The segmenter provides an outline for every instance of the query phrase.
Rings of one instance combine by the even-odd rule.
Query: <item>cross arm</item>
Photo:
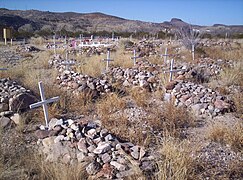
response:
[[[59,100],[59,97],[55,97],[42,101],[32,104],[29,106],[31,110],[32,109],[38,107],[42,105],[51,103]]]

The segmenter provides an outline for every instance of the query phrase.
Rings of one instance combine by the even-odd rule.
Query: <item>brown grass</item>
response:
[[[150,113],[152,116],[148,118],[148,122],[155,130],[163,132],[164,136],[181,137],[182,135],[183,129],[188,128],[186,127],[194,126],[195,124],[194,118],[192,114],[191,114],[185,109],[181,107],[175,107],[173,101],[169,102],[167,102],[162,106],[154,107],[150,109]]]
[[[193,176],[193,166],[194,164],[192,156],[192,150],[190,145],[189,142],[185,141],[180,142],[176,139],[172,137],[169,137],[165,138],[159,149],[159,154],[160,160],[157,162],[158,166],[158,172],[156,175],[156,179],[160,180],[173,179],[179,180],[182,179],[188,179]]]
[[[137,106],[142,107],[146,107],[149,105],[148,102],[149,104],[148,100],[149,102],[150,93],[143,89],[143,88],[138,87],[134,87],[130,89],[130,94],[132,98],[135,102]]]
[[[240,118],[243,118],[243,102],[242,104],[243,100],[243,93],[238,93],[240,94],[234,94],[233,96],[233,100],[235,107],[236,112],[239,116],[240,114]]]
[[[223,85],[225,86],[236,85],[243,86],[243,61],[239,61],[234,64],[233,68],[224,68],[223,70],[220,74],[220,80],[221,80]]]
[[[243,151],[243,126],[242,122],[240,122],[236,123],[231,126],[230,126],[225,123],[221,122],[217,122],[213,124],[212,124],[208,127],[207,136],[207,138],[211,140],[219,143],[226,144],[230,145],[233,150],[238,151]]]

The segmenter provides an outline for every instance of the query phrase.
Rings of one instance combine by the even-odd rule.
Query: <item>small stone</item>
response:
[[[0,126],[1,128],[5,128],[5,127],[9,125],[7,124],[9,124],[11,120],[9,118],[5,117],[1,117],[0,120]]]
[[[103,163],[107,163],[111,161],[111,156],[107,153],[103,154],[102,154],[101,158],[103,162]]]
[[[50,131],[46,130],[38,130],[35,132],[35,136],[39,139],[43,139],[50,136]]]
[[[59,135],[54,139],[54,143],[60,142],[60,141],[64,140],[64,136],[63,135]]]
[[[136,159],[139,159],[139,147],[137,146],[135,146],[131,148],[132,152],[131,153],[132,157]]]
[[[86,147],[86,142],[85,138],[81,138],[77,144],[79,151],[86,153],[88,153],[87,146]]]
[[[95,154],[101,154],[106,152],[110,150],[111,148],[110,144],[106,142],[101,142],[97,145],[99,146],[93,151]]]
[[[7,111],[9,110],[9,107],[7,103],[0,103],[0,112]]]
[[[125,165],[119,163],[115,161],[111,161],[110,164],[116,168],[117,170],[121,171],[125,171],[126,168]]]
[[[59,119],[53,118],[49,121],[48,125],[49,123],[49,130],[55,129],[53,128],[55,127],[58,120]]]
[[[101,166],[98,162],[94,161],[93,162],[89,164],[86,168],[87,173],[90,175],[95,175],[101,168]]]

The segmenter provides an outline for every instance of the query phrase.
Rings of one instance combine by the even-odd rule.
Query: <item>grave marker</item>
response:
[[[54,49],[54,54],[56,57],[56,48],[55,35],[53,37]]]
[[[134,56],[130,58],[133,59],[134,65],[135,67],[136,63],[136,59],[140,58],[142,57],[136,56],[136,50],[134,48],[133,52]]]
[[[195,56],[195,48],[193,43],[192,46],[192,58],[194,62]]]
[[[68,60],[68,54],[66,51],[66,60],[62,62],[61,61],[61,65],[64,65],[66,70],[70,70],[70,67],[76,65],[76,62],[71,60]]]
[[[182,69],[173,69],[174,59],[171,59],[170,68],[170,70],[168,71],[164,71],[164,73],[170,73],[169,80],[170,83],[172,80],[172,76],[174,72],[176,72],[185,71]]]
[[[109,63],[114,60],[110,59],[110,49],[108,49],[107,52],[107,58],[102,60],[105,61],[106,61],[106,70],[110,69],[109,68]]]
[[[44,107],[43,108],[45,120],[46,125],[47,129],[49,127],[48,120],[48,108],[47,104],[58,101],[59,99],[59,97],[55,97],[48,99],[45,98],[44,90],[42,82],[41,81],[37,84],[39,85],[40,95],[41,97],[41,101],[30,105],[30,107],[29,105],[30,109],[36,108],[40,106]]]
[[[163,56],[164,56],[164,63],[167,63],[167,57],[173,57],[177,55],[178,54],[167,54],[168,52],[168,48],[166,46],[165,50],[165,54],[160,55]]]

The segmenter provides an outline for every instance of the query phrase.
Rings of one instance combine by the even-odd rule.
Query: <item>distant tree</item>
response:
[[[180,40],[181,38],[182,43],[186,48],[191,50],[192,48],[193,45],[195,49],[198,44],[200,40],[202,33],[201,35],[200,31],[193,29],[192,26],[188,25],[189,26],[185,26],[181,28],[177,31],[177,36]]]

